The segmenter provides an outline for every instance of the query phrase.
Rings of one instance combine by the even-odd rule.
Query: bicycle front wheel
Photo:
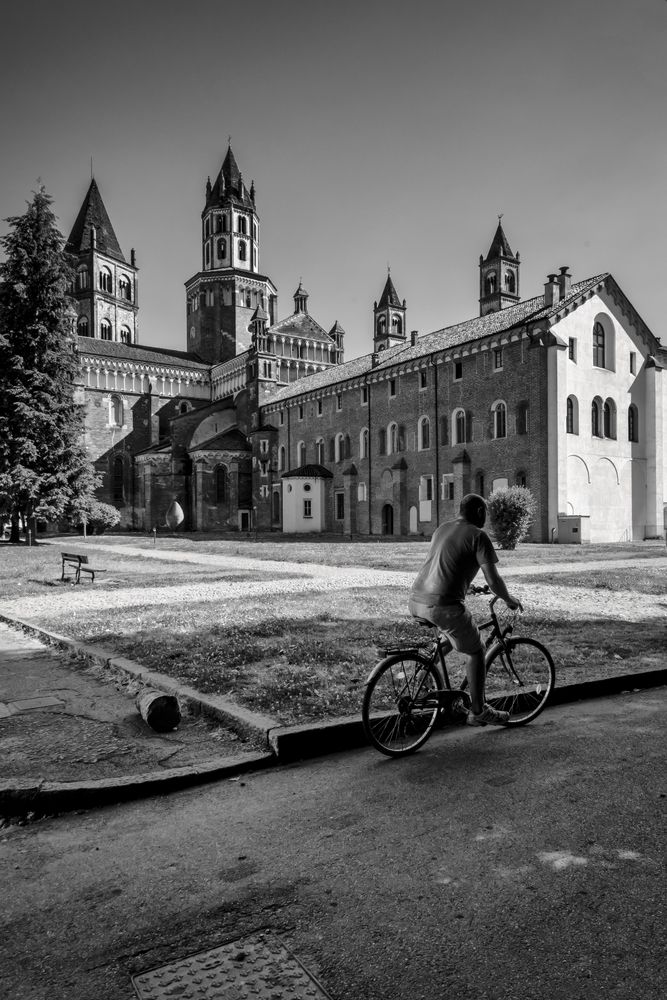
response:
[[[486,701],[496,709],[509,712],[509,725],[522,725],[532,721],[544,708],[555,685],[555,670],[551,654],[542,644],[533,639],[520,637],[505,639],[505,648],[499,647],[493,652],[487,665],[486,684]]]
[[[370,674],[363,701],[362,718],[364,730],[370,743],[381,752],[389,756],[396,757],[412,753],[422,746],[432,732],[440,710],[440,704],[437,692],[440,685],[438,675],[432,663],[412,652],[392,654],[379,663]]]

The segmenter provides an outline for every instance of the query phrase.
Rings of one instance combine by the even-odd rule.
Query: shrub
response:
[[[75,524],[81,528],[85,520],[89,534],[102,534],[106,528],[111,528],[116,526],[120,520],[120,513],[114,506],[92,499],[87,502],[84,510],[80,510],[74,518]]]
[[[491,528],[501,549],[507,550],[514,549],[519,541],[525,537],[533,519],[536,504],[535,499],[528,488],[520,486],[515,486],[501,491],[493,492],[488,499],[488,511]]]

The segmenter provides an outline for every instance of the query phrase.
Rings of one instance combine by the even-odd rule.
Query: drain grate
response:
[[[131,978],[139,1000],[241,1000],[330,1000],[329,995],[288,949],[271,932],[260,932],[208,951]]]

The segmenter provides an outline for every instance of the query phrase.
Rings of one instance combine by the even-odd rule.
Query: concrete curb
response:
[[[221,758],[203,764],[119,778],[67,783],[43,782],[38,784],[20,783],[0,785],[0,816],[20,816],[30,812],[41,814],[103,805],[145,796],[164,793],[279,763],[286,763],[367,745],[360,717],[345,717],[301,725],[281,726],[272,718],[254,713],[217,696],[204,696],[192,688],[180,685],[169,677],[149,670],[130,660],[98,647],[88,646],[25,621],[0,614],[0,621],[23,630],[48,644],[67,649],[119,674],[175,696],[192,712],[217,720],[242,736],[261,742],[266,752],[241,757]],[[556,705],[659,686],[667,684],[667,667],[634,674],[619,675],[555,688],[550,704]]]

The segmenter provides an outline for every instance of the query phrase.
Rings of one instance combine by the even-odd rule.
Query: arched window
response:
[[[112,426],[123,426],[123,404],[120,396],[113,394],[109,400],[109,424]]]
[[[119,296],[127,301],[131,301],[131,284],[129,278],[125,275],[121,275],[119,282]]]
[[[466,444],[466,420],[465,411],[462,409],[458,409],[454,411],[452,422],[454,430],[454,444]]]
[[[184,401],[180,404],[179,411],[180,414],[183,415],[189,412],[189,408],[188,403]]]
[[[402,320],[400,316],[392,313],[391,323],[392,321],[392,333],[398,335],[402,335]]]
[[[315,444],[315,449],[316,463],[322,465],[324,464],[325,458],[324,438],[318,438]]]
[[[515,280],[515,276],[512,271],[508,271],[505,275],[505,287],[507,292],[514,295],[516,285]]]
[[[246,243],[243,241],[239,241],[238,247],[239,259],[241,261],[247,261],[247,256]]]
[[[110,341],[112,338],[112,329],[110,321],[106,319],[103,319],[100,324],[100,333],[101,339]]]
[[[386,332],[386,316],[382,315],[378,317],[377,324],[377,331],[378,335],[384,335]]]
[[[111,294],[112,292],[112,276],[111,272],[108,268],[104,267],[100,269],[99,278],[99,286],[102,291]]]
[[[245,298],[245,304],[248,309],[252,307],[252,302],[251,293],[250,291],[246,291]]]
[[[245,235],[247,232],[247,222],[245,216],[239,216],[237,223],[238,232]]]
[[[88,336],[89,326],[88,319],[85,315],[79,318],[77,325],[77,334],[80,336]]]
[[[359,440],[359,457],[362,459],[368,459],[369,433],[368,428],[363,428],[360,433]]]
[[[596,398],[592,400],[591,409],[591,432],[594,437],[602,437],[601,414],[601,401]]]
[[[278,463],[278,467],[279,471],[285,471],[286,455],[286,451],[285,446],[280,446],[279,451]]]
[[[597,321],[594,325],[593,332],[593,365],[597,367],[606,368],[606,338],[604,329],[601,322]]]
[[[89,274],[87,269],[84,265],[77,270],[77,290],[84,290],[88,288],[89,280]]]
[[[504,438],[507,436],[506,421],[506,406],[504,402],[499,400],[494,403],[492,407],[493,427],[493,437],[496,439]]]
[[[112,499],[115,501],[122,501],[124,496],[124,465],[122,456],[118,456],[113,459],[112,468]]]
[[[215,471],[215,496],[217,504],[226,503],[228,498],[228,468],[224,465],[219,465]]]
[[[304,441],[300,441],[297,446],[297,463],[299,467],[300,467],[306,464],[306,445]]]
[[[344,457],[345,439],[343,433],[338,433],[335,438],[335,462],[341,462]]]
[[[129,344],[131,341],[131,332],[128,327],[121,327],[119,335],[120,337],[120,341],[125,344]]]
[[[576,396],[571,395],[567,398],[566,409],[566,432],[572,434],[579,434],[579,424],[578,401]]]
[[[424,416],[420,418],[418,425],[418,450],[424,450],[430,448],[430,422],[428,416]]]
[[[631,404],[628,409],[628,440],[631,442],[639,442],[638,425],[638,410],[635,404]]]
[[[398,436],[398,427],[396,423],[391,423],[387,429],[387,454],[391,455],[398,452],[399,439]]]
[[[493,271],[486,276],[485,283],[485,294],[488,295],[495,293],[496,287],[496,275]]]
[[[612,439],[616,439],[617,435],[616,428],[616,407],[614,401],[609,398],[604,402],[603,413],[603,425],[604,437]]]
[[[217,239],[217,252],[218,258],[223,259],[226,255],[226,239]]]

